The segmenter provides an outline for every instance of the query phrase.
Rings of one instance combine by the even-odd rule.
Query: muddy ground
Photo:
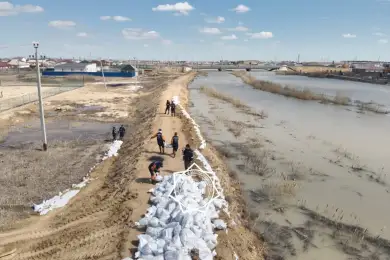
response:
[[[118,127],[123,123],[127,129],[127,134],[131,136],[134,126],[128,123],[130,115],[134,116],[139,101],[138,97],[156,87],[156,80],[146,82],[141,82],[142,89],[133,88],[134,84],[128,84],[109,86],[106,90],[102,84],[87,85],[86,87],[51,97],[44,100],[47,134],[49,148],[47,152],[41,152],[42,141],[37,103],[33,103],[0,113],[0,181],[2,188],[0,192],[0,229],[5,230],[12,224],[33,214],[32,206],[52,197],[69,188],[74,184],[81,182],[91,168],[99,161],[111,140],[111,129],[114,125]],[[22,89],[15,89],[14,94],[22,94],[26,91],[16,92]],[[164,81],[167,77],[158,79]]]
[[[144,86],[147,81],[151,88],[143,88],[133,99],[133,103],[129,103],[126,117],[120,117],[121,122],[131,126],[118,157],[107,160],[94,170],[90,175],[94,180],[84,189],[65,207],[43,216],[34,216],[3,229],[0,235],[0,256],[5,255],[4,259],[118,259],[134,255],[138,243],[137,235],[144,231],[137,228],[134,222],[139,220],[145,214],[150,194],[146,192],[153,186],[147,181],[147,166],[158,154],[155,140],[150,140],[150,135],[161,126],[168,137],[175,131],[180,133],[182,146],[191,141],[191,130],[180,115],[175,118],[163,115],[166,100],[175,95],[180,95],[183,104],[187,104],[187,96],[186,85],[193,75],[186,75],[168,84],[166,80],[174,79],[177,75],[167,77],[163,76],[157,76],[157,82],[150,78],[146,78]],[[247,260],[263,259],[264,246],[247,224],[247,215],[242,212],[243,208],[239,185],[231,180],[223,163],[215,157],[213,148],[208,148],[205,153],[220,177],[227,197],[231,205],[231,216],[223,216],[229,224],[228,234],[223,231],[219,233],[216,259],[233,260],[237,257]],[[178,158],[173,158],[167,154],[164,158],[164,167],[163,174],[168,174],[183,169],[183,162]],[[117,111],[122,108],[112,105],[109,112]],[[102,122],[102,117],[95,114],[93,118]],[[78,115],[68,115],[74,120]]]

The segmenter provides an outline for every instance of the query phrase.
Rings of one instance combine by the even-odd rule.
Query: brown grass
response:
[[[269,157],[270,156],[268,151],[264,149],[261,149],[260,152],[255,153],[248,150],[244,156],[245,164],[248,169],[248,173],[255,174],[255,175],[264,176],[274,172],[275,170],[269,167],[268,163]]]
[[[348,97],[342,96],[339,94],[334,97],[330,97],[323,94],[318,94],[313,92],[308,89],[302,89],[302,90],[267,81],[259,80],[249,75],[245,72],[241,71],[235,71],[231,73],[236,76],[241,78],[246,84],[248,84],[257,89],[268,92],[298,99],[303,100],[320,101],[326,103],[331,103],[339,105],[350,105],[351,101]]]
[[[43,199],[47,199],[71,187],[72,184],[79,183],[96,161],[96,155],[101,151],[102,145],[92,141],[72,141],[70,142],[58,141],[51,144],[50,149],[46,152],[37,151],[32,147],[13,149],[0,149],[0,160],[2,163],[0,170],[0,182],[2,187],[0,190],[0,226],[4,226],[28,214],[33,203],[40,203]]]
[[[249,115],[257,116],[263,119],[269,116],[268,115],[265,111],[262,110],[261,112],[253,111],[251,107],[245,104],[238,99],[232,97],[228,95],[222,93],[213,88],[209,88],[205,86],[200,87],[200,91],[210,97],[224,101],[231,104],[236,108],[239,109],[245,113]]]
[[[313,66],[295,66],[294,69],[298,72],[302,71],[302,73],[319,73],[323,72],[324,73],[331,70],[339,72],[340,70],[343,72],[349,72],[352,70],[349,68],[335,68],[331,67]]]
[[[226,102],[231,104],[235,107],[241,109],[246,109],[251,108],[239,100],[232,97],[228,95],[222,94],[224,93],[219,92],[213,88],[210,88],[203,86],[200,89],[200,91],[210,97],[218,99]]]

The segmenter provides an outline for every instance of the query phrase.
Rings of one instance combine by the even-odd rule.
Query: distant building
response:
[[[182,68],[182,72],[188,72],[192,70],[192,68],[191,67],[183,66]]]
[[[368,63],[361,63],[359,64],[353,64],[352,67],[352,73],[359,74],[360,77],[382,77],[384,73],[384,67],[376,64]]]
[[[0,71],[11,69],[13,67],[11,65],[5,62],[0,62]]]
[[[54,66],[54,71],[57,72],[97,72],[97,67],[96,63],[64,63],[66,64],[61,64]]]
[[[129,64],[127,65],[126,65],[121,68],[121,72],[126,73],[137,73],[138,69],[134,66],[130,64]]]
[[[17,59],[13,59],[8,63],[11,67],[16,68],[22,69],[29,68],[30,68],[30,64],[25,61],[27,60],[23,59],[21,60]]]

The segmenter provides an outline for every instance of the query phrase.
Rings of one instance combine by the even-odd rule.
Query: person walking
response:
[[[176,104],[173,102],[172,101],[170,108],[171,106],[171,116],[175,116],[175,114]]]
[[[193,150],[191,149],[189,144],[188,143],[183,151],[183,157],[185,170],[186,170],[190,167],[192,162],[193,162]]]
[[[156,180],[156,174],[160,172],[160,168],[163,168],[163,162],[161,161],[153,161],[148,167],[151,177],[151,183],[153,184]]]
[[[124,126],[122,124],[119,129],[119,134],[120,140],[122,140],[125,134],[126,130]]]
[[[160,153],[160,154],[164,154],[165,152],[164,148],[165,146],[165,139],[162,133],[162,129],[159,129],[157,133],[151,137],[151,139],[155,138],[157,139],[157,143],[159,147]]]
[[[171,104],[169,100],[167,100],[166,103],[165,115],[166,114],[170,115],[169,114]]]
[[[179,142],[179,138],[177,134],[177,132],[175,132],[175,133],[171,140],[171,144],[173,149],[172,156],[173,154],[173,158],[175,158],[177,150],[178,150]]]
[[[117,138],[117,131],[115,125],[112,129],[112,135],[114,142]]]

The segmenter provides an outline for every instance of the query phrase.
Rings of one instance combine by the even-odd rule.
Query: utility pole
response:
[[[105,89],[107,90],[106,81],[105,79],[103,66],[101,58],[100,60],[99,58],[101,66],[101,70],[104,82]]]
[[[39,102],[40,116],[41,128],[43,136],[43,151],[47,151],[47,141],[46,130],[44,114],[43,102],[41,92],[41,81],[40,68],[38,59],[39,59],[38,55],[38,51],[39,43],[37,42],[33,42],[33,46],[35,49],[36,71],[37,69],[37,83]]]

